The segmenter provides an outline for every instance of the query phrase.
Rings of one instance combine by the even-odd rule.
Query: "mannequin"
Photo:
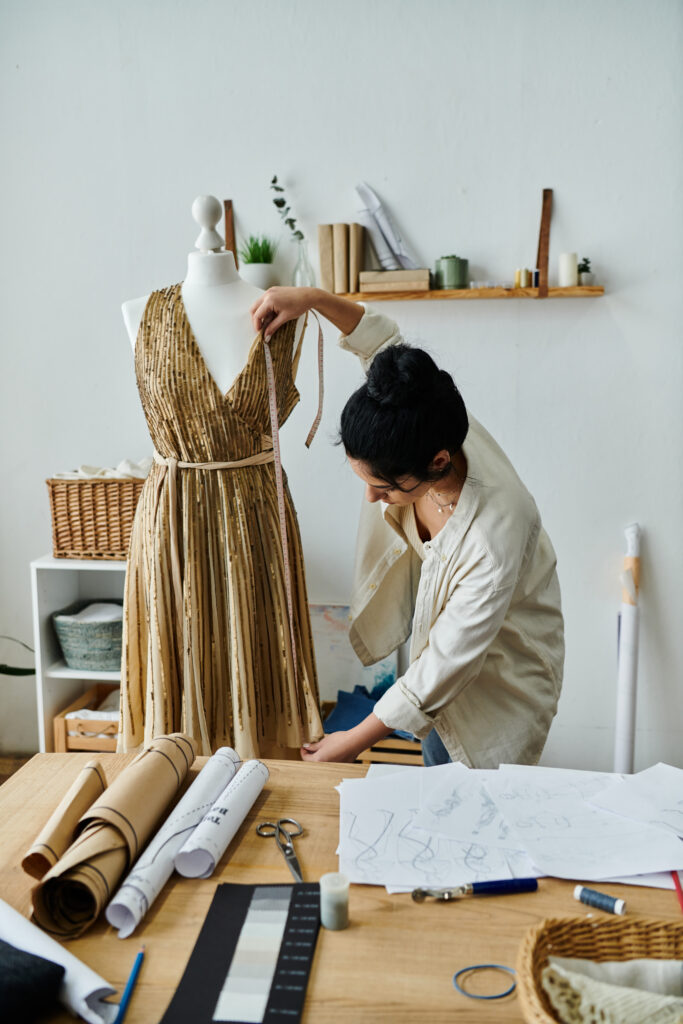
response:
[[[254,337],[249,309],[262,290],[244,281],[238,276],[233,253],[223,248],[223,240],[215,228],[222,214],[219,200],[212,196],[198,196],[192,206],[192,216],[202,229],[195,243],[197,251],[188,254],[188,270],[180,292],[193,334],[209,372],[222,394],[226,394],[247,361]],[[149,296],[123,302],[122,311],[125,325],[134,351],[140,324]],[[297,323],[295,339],[296,351],[304,321],[303,316]]]
[[[196,198],[191,212],[201,228],[185,281],[122,304],[123,316],[133,349],[138,389],[155,450],[154,462],[138,503],[131,536],[125,585],[119,750],[130,750],[160,734],[181,730],[193,736],[205,756],[224,744],[235,748],[243,759],[260,756],[283,757],[322,734],[302,549],[296,514],[280,465],[277,424],[283,424],[300,398],[294,382],[305,316],[275,329],[266,341],[262,331],[255,335],[249,309],[263,292],[239,278],[233,258],[215,229],[222,212],[217,198]]]

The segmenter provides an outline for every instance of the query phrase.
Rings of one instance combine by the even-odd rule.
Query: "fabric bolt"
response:
[[[65,972],[64,966],[18,948],[0,939],[0,1005],[4,1021],[20,1021],[25,1024],[50,1011],[55,1006]]]
[[[136,339],[135,361],[138,389],[157,456],[143,489],[133,525],[125,586],[120,749],[129,750],[159,734],[181,729],[195,739],[204,755],[221,746],[233,746],[242,759],[257,757],[272,746],[295,747],[322,736],[316,674],[300,537],[295,510],[286,484],[284,494],[293,601],[296,671],[287,609],[285,568],[280,530],[263,335],[255,337],[245,367],[224,395],[211,377],[192,332],[182,301],[181,284],[151,294]],[[283,424],[300,398],[294,383],[300,350],[294,348],[296,320],[275,331],[270,341],[279,423]],[[247,463],[229,468],[201,464]]]
[[[560,695],[564,654],[563,623],[555,554],[533,499],[498,444],[468,411],[470,427],[462,449],[467,461],[467,476],[457,503],[438,535],[423,544],[424,561],[410,540],[414,518],[413,507],[363,502],[356,552],[354,591],[350,609],[350,640],[363,665],[375,663],[411,637],[410,663],[406,671],[378,702],[373,712],[390,728],[407,730],[423,740],[434,727],[452,759],[479,768],[497,767],[502,762],[535,764],[540,757]],[[379,350],[404,341],[394,320],[367,309],[353,332],[340,338],[341,347],[358,355],[365,370]]]

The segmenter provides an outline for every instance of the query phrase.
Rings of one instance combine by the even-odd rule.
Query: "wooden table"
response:
[[[409,894],[389,896],[382,887],[351,886],[349,928],[341,932],[320,931],[303,1017],[306,1024],[412,1024],[424,1018],[429,1024],[519,1022],[523,1019],[517,995],[484,1004],[455,992],[451,977],[460,966],[493,961],[514,967],[522,934],[544,917],[584,915],[592,911],[572,899],[573,883],[541,878],[538,893],[469,899],[456,904],[414,903]],[[342,778],[363,777],[364,766],[268,761],[271,778],[213,877],[207,880],[171,879],[136,933],[125,942],[102,919],[80,938],[68,943],[68,948],[121,992],[141,941],[147,946],[145,961],[125,1024],[157,1024],[180,979],[212,899],[217,882],[261,884],[290,882],[289,872],[273,842],[266,842],[255,835],[255,822],[289,815],[303,822],[306,831],[296,844],[305,880],[317,880],[324,872],[337,870],[339,800],[334,788]],[[0,896],[28,917],[32,881],[20,868],[21,857],[90,754],[39,754],[0,787],[0,819],[3,837],[0,853]],[[629,914],[681,919],[673,891],[610,884],[606,890],[627,900]],[[109,782],[132,759],[132,755],[100,754]],[[74,1024],[67,1012],[51,1016],[49,1021]],[[193,769],[198,770],[206,759],[198,758]]]

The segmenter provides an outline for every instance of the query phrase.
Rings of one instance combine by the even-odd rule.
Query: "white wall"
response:
[[[590,256],[608,295],[594,301],[388,303],[382,307],[453,372],[471,408],[505,447],[534,494],[557,550],[566,617],[566,687],[545,755],[546,763],[609,768],[613,738],[616,623],[624,525],[638,519],[645,531],[637,768],[661,759],[680,765],[683,712],[680,683],[683,655],[680,524],[683,520],[681,425],[681,46],[683,7],[675,0],[573,0],[421,0],[293,0],[289,2],[5,0],[0,6],[2,126],[2,408],[0,631],[31,639],[28,561],[51,548],[45,477],[84,462],[108,464],[150,452],[119,308],[122,301],[182,278],[196,231],[189,212],[195,194],[233,198],[241,231],[280,233],[268,186],[274,172],[281,176],[306,235],[314,241],[317,222],[355,218],[354,184],[363,177],[380,192],[422,263],[450,251],[469,257],[475,278],[510,278],[515,266],[534,265],[542,187],[555,188],[550,267],[566,249]],[[359,379],[359,369],[327,330],[327,406],[321,434],[309,453],[302,443],[315,406],[313,333],[304,352],[300,382],[304,398],[284,431],[285,460],[301,519],[312,600],[334,602],[348,599],[359,488],[332,439],[344,400]],[[32,695],[1,683],[0,749],[35,744]],[[283,237],[281,264],[286,271],[291,253]]]

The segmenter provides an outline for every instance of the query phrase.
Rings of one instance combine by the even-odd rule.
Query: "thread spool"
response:
[[[349,922],[348,907],[349,885],[347,877],[340,873],[331,872],[323,875],[320,879],[320,909],[321,923],[324,928],[331,930],[341,930],[347,927]]]
[[[608,895],[581,885],[577,885],[574,890],[574,898],[587,905],[613,914],[624,915],[626,907],[625,901]]]

